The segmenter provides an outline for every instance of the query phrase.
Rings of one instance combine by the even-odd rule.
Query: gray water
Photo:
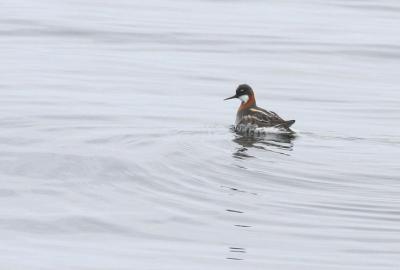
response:
[[[319,269],[400,269],[400,72],[400,2],[396,0],[369,1],[365,0],[251,1],[149,0],[143,1],[1,0],[0,8],[0,269],[58,269],[200,269]],[[240,137],[231,131],[238,101],[223,102],[223,98],[231,96],[239,83],[248,83],[254,88],[259,106],[275,111],[286,119],[296,119],[297,136],[293,139],[270,136],[255,138]]]

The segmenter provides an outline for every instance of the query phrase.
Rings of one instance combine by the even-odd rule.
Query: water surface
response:
[[[151,0],[147,1],[2,0],[0,12],[0,266],[5,269],[307,269],[400,269],[400,125],[400,76],[400,4],[396,1],[317,0],[303,1],[209,1]],[[296,119],[297,137],[242,138],[229,128],[234,121],[237,101],[223,102],[223,98],[231,96],[239,83],[248,83],[254,88],[259,106],[275,111],[286,119]]]

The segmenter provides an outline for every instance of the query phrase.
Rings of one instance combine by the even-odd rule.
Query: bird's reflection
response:
[[[295,135],[291,134],[285,134],[275,133],[259,135],[260,136],[241,134],[235,133],[233,141],[239,145],[233,154],[233,158],[243,159],[255,157],[248,153],[248,150],[252,148],[267,151],[269,151],[284,155],[289,155],[289,153],[293,148],[293,140],[295,139]]]

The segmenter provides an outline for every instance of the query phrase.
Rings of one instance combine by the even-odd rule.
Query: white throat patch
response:
[[[239,99],[244,103],[247,103],[248,99],[249,101],[249,96],[247,95],[241,95],[240,97],[239,95]]]

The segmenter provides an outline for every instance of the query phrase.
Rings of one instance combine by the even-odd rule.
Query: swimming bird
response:
[[[236,120],[235,125],[235,130],[241,132],[245,131],[254,133],[254,129],[258,128],[272,127],[287,133],[295,133],[290,128],[295,122],[295,120],[290,120],[288,121],[284,120],[278,115],[274,112],[266,110],[257,106],[255,97],[254,92],[250,86],[246,84],[240,84],[236,90],[236,94],[231,97],[224,99],[225,100],[236,98],[241,99],[241,104],[237,112]]]

